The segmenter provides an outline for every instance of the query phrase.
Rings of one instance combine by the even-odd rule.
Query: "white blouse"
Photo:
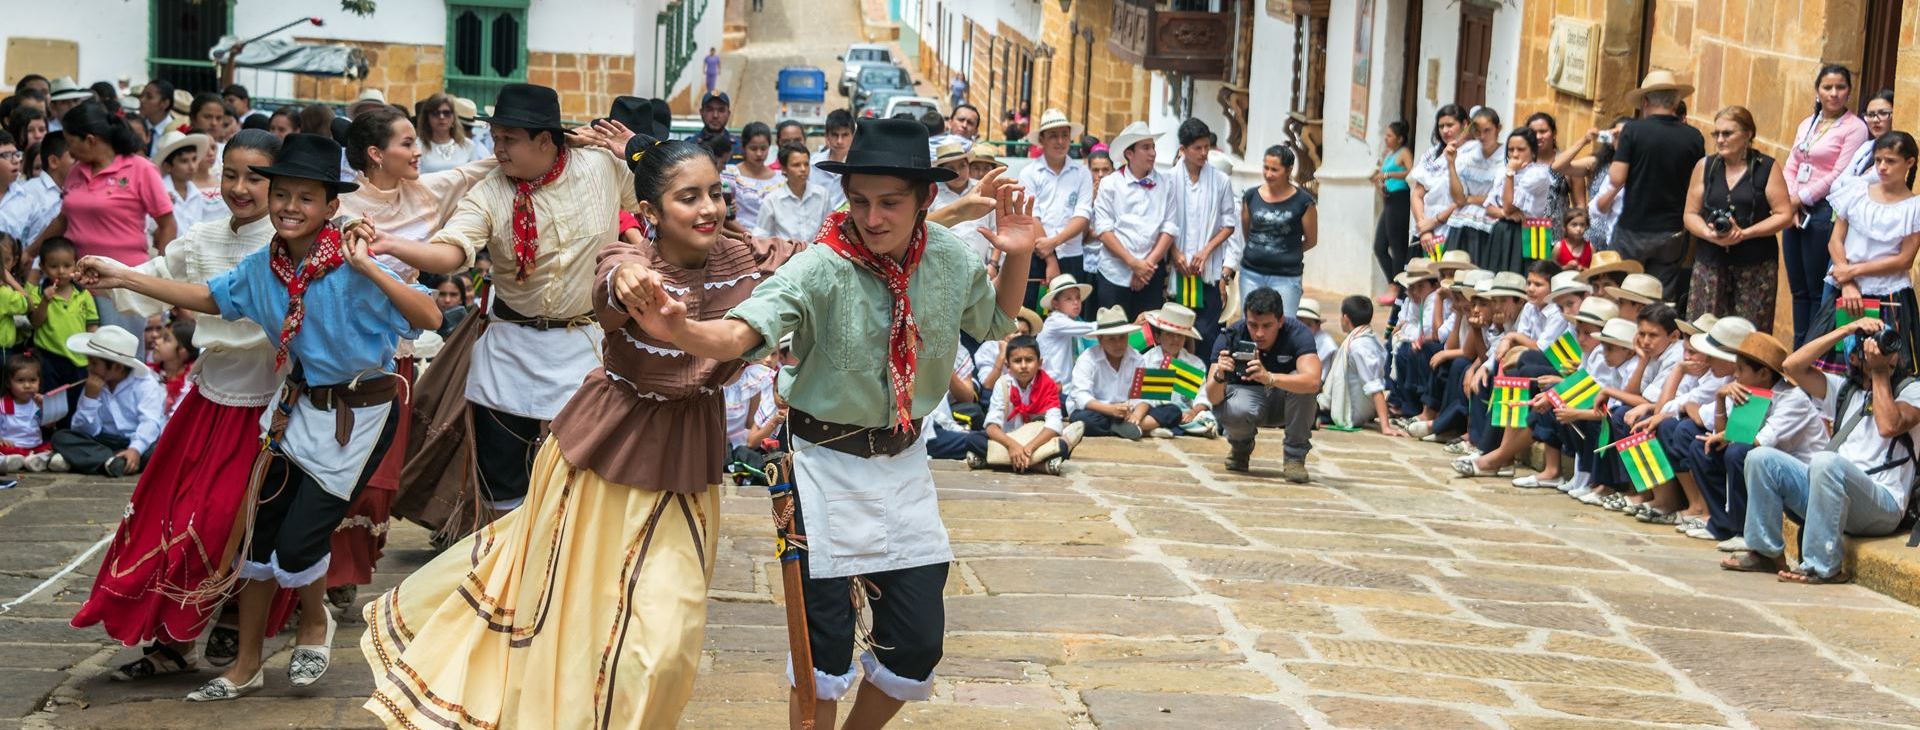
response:
[[[1460,179],[1465,194],[1468,198],[1489,195],[1495,188],[1505,164],[1505,145],[1496,145],[1490,153],[1479,142],[1472,142],[1462,146],[1457,154],[1454,167]],[[1482,231],[1490,231],[1494,220],[1484,207],[1479,205],[1463,205],[1450,221],[1456,227],[1464,226]]]
[[[421,137],[420,144],[422,153],[419,162],[419,172],[424,175],[454,169],[489,156],[486,151],[472,140],[460,141],[452,139],[445,143],[432,143]]]
[[[193,343],[202,351],[189,375],[200,395],[220,405],[245,407],[267,405],[280,385],[273,367],[275,347],[258,324],[205,315],[197,319]],[[163,252],[135,269],[160,279],[202,284],[232,269],[241,259],[267,245],[275,235],[270,215],[233,230],[231,217],[204,223],[185,230]],[[111,306],[129,315],[152,316],[169,308],[163,303],[121,288],[110,292]]]
[[[1550,191],[1553,182],[1551,169],[1544,163],[1535,162],[1525,166],[1514,175],[1514,204],[1526,218],[1542,218],[1547,216]],[[1489,205],[1501,205],[1504,200],[1504,180],[1498,178],[1487,199]]]
[[[1410,183],[1418,183],[1425,192],[1422,199],[1427,216],[1437,216],[1439,212],[1453,205],[1444,150],[1444,145],[1435,145],[1417,162],[1408,179]],[[1435,233],[1444,236],[1450,225],[1446,220],[1435,228]]]
[[[786,177],[775,170],[770,177],[762,179],[749,176],[736,165],[729,165],[723,173],[723,178],[729,185],[734,195],[737,220],[743,228],[750,231],[755,230],[758,224],[763,199],[786,185]]]
[[[1837,186],[1827,198],[1833,206],[1837,219],[1846,221],[1849,226],[1843,248],[1848,261],[1857,264],[1898,254],[1903,239],[1920,231],[1920,194],[1896,203],[1884,203],[1873,200],[1869,185]],[[1908,272],[1900,272],[1862,276],[1854,279],[1863,295],[1889,295],[1912,287]],[[1830,286],[1839,284],[1830,274],[1825,280]]]

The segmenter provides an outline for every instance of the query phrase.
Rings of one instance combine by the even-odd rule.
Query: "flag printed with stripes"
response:
[[[1203,307],[1204,301],[1203,283],[1198,275],[1178,275],[1170,276],[1170,300],[1197,312]]]
[[[1636,491],[1645,492],[1673,478],[1674,472],[1663,447],[1657,440],[1653,431],[1642,431],[1628,436],[1615,444],[1615,449],[1629,476]]]
[[[1446,240],[1444,236],[1439,235],[1435,235],[1433,247],[1427,250],[1426,255],[1430,261],[1437,262],[1442,259],[1446,248]]]
[[[1547,393],[1548,398],[1556,408],[1570,408],[1578,410],[1590,409],[1595,405],[1601,390],[1600,384],[1592,378],[1590,373],[1584,370],[1576,370],[1571,373],[1557,386]]]
[[[1548,345],[1543,353],[1548,361],[1562,375],[1570,374],[1581,365],[1583,358],[1583,352],[1580,347],[1576,335],[1571,332],[1567,332]]]
[[[1527,218],[1524,222],[1524,258],[1530,260],[1550,259],[1553,241],[1552,218]]]
[[[1499,376],[1494,379],[1494,390],[1489,402],[1491,421],[1491,425],[1502,428],[1520,428],[1526,426],[1530,415],[1530,395],[1531,380],[1524,377],[1513,377]]]
[[[1175,380],[1174,385],[1175,392],[1190,400],[1196,399],[1205,380],[1205,368],[1195,363],[1176,359],[1168,365]]]

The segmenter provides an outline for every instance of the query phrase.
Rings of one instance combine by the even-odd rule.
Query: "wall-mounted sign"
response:
[[[1552,22],[1548,56],[1546,82],[1552,87],[1562,92],[1585,99],[1593,100],[1593,76],[1597,69],[1600,29],[1596,22],[1557,16]]]

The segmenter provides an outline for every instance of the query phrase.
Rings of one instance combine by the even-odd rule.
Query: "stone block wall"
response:
[[[614,97],[631,94],[636,85],[634,59],[630,56],[529,51],[527,77],[529,83],[552,87],[559,92],[563,117],[574,120],[585,120],[604,115],[610,107]],[[483,105],[489,102],[476,100]]]
[[[354,80],[296,76],[295,92],[299,98],[339,103],[350,102],[365,89],[380,89],[390,103],[407,107],[445,89],[445,55],[443,46],[397,44],[363,41],[325,41],[358,47],[366,54],[369,67],[366,79]],[[631,94],[635,86],[635,64],[632,56],[529,51],[527,57],[527,82],[555,88],[560,94],[563,117],[572,120],[585,120],[605,114],[615,96]],[[475,99],[477,105],[484,108],[492,99]]]
[[[1061,108],[1076,122],[1081,121],[1081,109],[1086,109],[1087,132],[1104,140],[1110,139],[1129,123],[1146,115],[1148,75],[1139,67],[1121,60],[1108,50],[1106,43],[1113,13],[1113,0],[1074,0],[1068,11],[1061,11],[1057,2],[1043,3],[1042,42],[1055,50],[1049,99],[1034,101],[1035,118],[1047,108]],[[1083,61],[1084,47],[1076,54],[1072,31],[1076,20],[1080,28],[1092,27],[1094,45],[1090,70]],[[1090,85],[1085,76],[1092,76]]]

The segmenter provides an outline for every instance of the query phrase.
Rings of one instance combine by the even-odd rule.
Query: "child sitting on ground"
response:
[[[723,387],[723,397],[726,404],[727,434],[730,459],[729,470],[744,484],[764,485],[764,470],[767,453],[766,442],[774,437],[780,425],[784,423],[787,411],[777,400],[777,371],[780,366],[798,363],[790,354],[790,336],[781,341],[777,351],[769,356],[765,362],[748,364]]]
[[[1723,320],[1705,313],[1693,322],[1680,321],[1682,361],[1668,376],[1659,400],[1655,404],[1638,406],[1627,414],[1636,432],[1654,431],[1675,470],[1675,479],[1653,488],[1654,501],[1636,516],[1640,521],[1674,525],[1682,532],[1704,525],[1708,513],[1685,453],[1714,429],[1718,392],[1732,381],[1734,355],[1700,346],[1715,341],[1732,344],[1754,331],[1750,321],[1735,316]],[[1684,512],[1680,506],[1684,492]],[[1709,339],[1716,332],[1719,339]]]
[[[1598,503],[1600,455],[1595,453],[1601,444],[1602,422],[1608,419],[1608,399],[1601,395],[1587,408],[1562,407],[1552,410],[1553,423],[1562,426],[1557,436],[1562,450],[1575,454],[1575,477],[1561,486],[1565,494],[1586,503]],[[1634,346],[1635,324],[1615,317],[1607,319],[1594,338],[1598,344],[1586,355],[1581,369],[1602,389],[1624,387],[1638,368],[1639,357]],[[1582,305],[1581,324],[1589,323],[1590,318],[1618,309],[1611,302],[1593,296]],[[1619,436],[1608,433],[1615,441]]]
[[[1558,371],[1534,378],[1536,394],[1530,403],[1530,414],[1527,425],[1530,438],[1544,446],[1544,467],[1538,473],[1514,479],[1512,485],[1518,488],[1548,488],[1569,489],[1570,483],[1591,481],[1591,453],[1577,451],[1581,435],[1559,420],[1564,408],[1557,409],[1547,391],[1560,385],[1568,377],[1584,377],[1601,371],[1606,365],[1597,336],[1607,321],[1617,314],[1617,307],[1610,301],[1596,297],[1584,298],[1575,290],[1555,297],[1556,302],[1566,307],[1565,316],[1572,325],[1581,359],[1578,365],[1564,377]],[[1572,479],[1561,479],[1563,453],[1573,447],[1576,476]],[[1561,280],[1565,286],[1584,288],[1584,284],[1569,280]]]
[[[165,390],[146,365],[135,356],[139,341],[134,334],[111,324],[96,331],[74,334],[66,344],[69,351],[88,358],[87,376],[72,415],[71,428],[55,432],[50,440],[55,454],[49,461],[49,470],[104,475],[116,478],[139,472],[165,424]]]
[[[74,336],[98,329],[100,319],[94,296],[75,284],[77,250],[73,242],[63,237],[52,237],[41,248],[40,269],[44,282],[26,291],[30,308],[29,317],[34,329],[32,341],[35,348],[42,356],[42,380],[49,389],[77,382],[87,377],[88,360],[84,355],[72,352],[66,343]]]
[[[1296,307],[1295,318],[1305,325],[1312,334],[1322,366],[1322,378],[1324,383],[1331,368],[1332,357],[1340,345],[1324,328],[1320,304],[1316,299],[1309,297],[1302,297]]]
[[[1044,329],[1042,320],[1035,310],[1022,307],[1015,321],[1015,331],[1002,340],[991,340],[981,343],[972,355],[971,371],[964,369],[960,372],[971,372],[974,376],[979,390],[990,393],[1006,371],[1005,344],[1016,337],[1036,337]]]
[[[1536,260],[1528,263],[1525,287],[1527,300],[1518,313],[1515,327],[1496,342],[1493,361],[1499,368],[1498,375],[1526,378],[1538,383],[1540,378],[1558,375],[1559,371],[1545,353],[1572,327],[1570,318],[1589,288],[1573,279],[1573,272],[1564,272],[1551,262]],[[1490,431],[1486,436],[1493,447],[1472,460],[1471,468],[1458,472],[1465,476],[1478,476],[1496,473],[1511,467],[1530,450],[1535,439],[1531,416],[1527,425],[1503,427],[1497,437]],[[1538,479],[1524,477],[1515,480],[1516,486],[1538,486]],[[1557,480],[1557,463],[1547,475]]]
[[[1485,301],[1472,298],[1477,284],[1492,278],[1492,272],[1476,269],[1456,271],[1451,280],[1444,280],[1440,290],[1442,300],[1451,311],[1450,331],[1440,338],[1442,343],[1428,361],[1428,380],[1423,390],[1423,410],[1420,416],[1403,428],[1412,437],[1439,443],[1445,435],[1457,433],[1465,428],[1465,394],[1461,384],[1472,358],[1466,347],[1468,340],[1467,332],[1479,326],[1485,309]]]
[[[1204,386],[1204,378],[1208,368],[1192,348],[1200,340],[1200,333],[1194,326],[1197,316],[1193,310],[1178,304],[1167,303],[1159,310],[1142,314],[1142,321],[1153,330],[1155,345],[1142,356],[1146,367],[1174,370],[1178,361],[1194,376],[1195,395],[1189,396],[1176,389],[1167,400],[1150,405],[1147,416],[1141,421],[1142,428],[1157,438],[1171,438],[1178,434],[1214,437],[1218,430]]]
[[[50,403],[41,393],[40,364],[32,355],[17,353],[7,358],[0,373],[7,387],[6,399],[0,402],[0,455],[4,455],[0,470],[10,474],[24,470],[37,472],[46,470],[52,453],[51,446],[43,438],[44,427],[56,422],[66,415],[65,398],[55,396]]]
[[[1450,312],[1438,291],[1438,277],[1428,259],[1415,258],[1395,280],[1406,294],[1400,305],[1402,317],[1393,334],[1388,404],[1394,416],[1393,425],[1402,430],[1422,411],[1422,398],[1430,367],[1427,361],[1443,346],[1445,335],[1441,333]]]
[[[1685,349],[1680,343],[1677,311],[1661,302],[1640,309],[1634,345],[1640,360],[1625,387],[1603,387],[1602,394],[1609,402],[1610,432],[1616,440],[1627,435],[1638,420],[1628,422],[1628,415],[1633,408],[1648,403],[1657,403],[1669,374],[1679,366]],[[1594,480],[1599,487],[1593,497],[1609,510],[1637,513],[1651,497],[1638,493],[1628,495],[1632,490],[1630,478],[1617,456],[1610,453],[1598,463]]]
[[[1080,320],[1086,296],[1092,291],[1091,285],[1076,282],[1072,276],[1064,274],[1053,278],[1046,294],[1038,299],[1038,307],[1048,311],[1044,325],[1035,335],[1042,354],[1042,367],[1069,398],[1074,387],[1073,377],[1079,353],[1075,343],[1091,334],[1095,328],[1094,324]]]
[[[1387,417],[1386,349],[1370,327],[1375,313],[1372,302],[1363,296],[1348,296],[1341,303],[1342,325],[1348,334],[1331,358],[1330,376],[1318,397],[1332,424],[1344,428],[1361,428],[1370,420],[1378,420],[1380,432],[1388,436],[1405,436],[1404,432],[1390,423]]]
[[[1086,426],[1079,421],[1063,425],[1057,385],[1041,366],[1038,342],[1030,336],[1017,336],[1008,341],[1005,352],[1008,376],[1000,378],[993,388],[985,418],[985,429],[968,434],[968,467],[977,469],[989,466],[1007,466],[1016,472],[1025,472],[1037,465],[1048,475],[1062,474],[1061,466],[1081,439]]]
[[[1475,295],[1485,303],[1480,327],[1469,331],[1469,347],[1476,359],[1467,371],[1465,385],[1467,400],[1467,437],[1446,447],[1446,451],[1457,456],[1453,463],[1454,470],[1464,476],[1512,475],[1511,463],[1488,471],[1475,467],[1479,457],[1500,448],[1503,431],[1492,425],[1490,402],[1496,387],[1493,379],[1503,373],[1504,364],[1500,358],[1506,354],[1505,345],[1507,337],[1514,329],[1527,297],[1526,278],[1516,272],[1502,271],[1477,286]]]
[[[198,356],[198,350],[192,343],[195,326],[193,320],[177,320],[161,329],[150,350],[165,393],[165,413],[170,417],[191,387],[188,375],[192,365]]]
[[[1099,310],[1092,335],[1099,345],[1080,354],[1073,369],[1070,420],[1084,424],[1085,436],[1117,436],[1129,440],[1139,440],[1145,433],[1142,423],[1148,414],[1149,404],[1134,397],[1133,390],[1136,370],[1145,366],[1145,359],[1130,346],[1129,336],[1142,328],[1128,321],[1123,307],[1116,305]]]

